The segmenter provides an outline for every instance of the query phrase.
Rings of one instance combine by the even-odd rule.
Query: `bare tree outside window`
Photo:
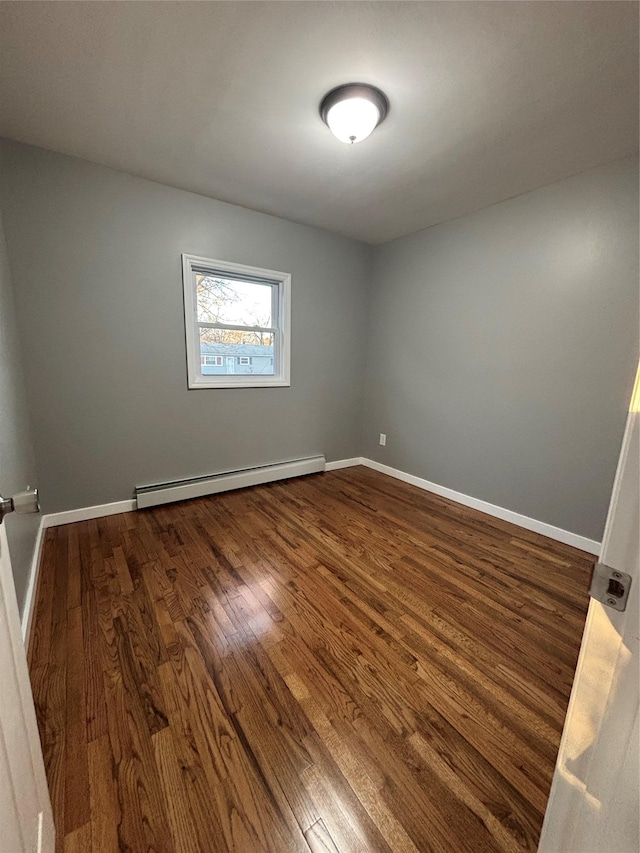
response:
[[[269,327],[271,323],[271,313],[264,310],[263,301],[252,300],[240,291],[236,282],[196,273],[196,295],[199,320],[210,323],[227,323],[231,317],[234,322],[244,326],[254,326]],[[272,333],[256,330],[222,329],[202,328],[200,336],[201,341],[208,343],[217,343],[272,346]]]
[[[240,301],[240,296],[234,289],[229,281],[200,274],[196,274],[196,293],[199,319],[209,322],[221,322],[220,318],[224,308]]]

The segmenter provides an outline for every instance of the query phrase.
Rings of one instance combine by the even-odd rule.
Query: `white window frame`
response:
[[[223,357],[218,355],[205,354],[201,357],[204,359],[202,366],[213,366],[218,367],[223,366]],[[212,359],[212,361],[207,361],[207,359]]]
[[[190,389],[257,387],[290,387],[290,302],[291,274],[187,254],[182,254],[182,261],[188,384]],[[245,328],[250,331],[268,331],[273,335],[274,347],[273,352],[275,373],[271,375],[249,373],[245,374],[218,374],[202,375],[200,369],[200,339],[199,328],[204,327],[225,328],[223,324],[212,324],[199,322],[197,316],[197,305],[194,280],[194,270],[208,269],[222,277],[227,273],[233,276],[243,276],[274,285],[274,326],[268,329],[238,326],[228,328]]]

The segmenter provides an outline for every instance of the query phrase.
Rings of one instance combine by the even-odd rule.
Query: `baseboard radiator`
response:
[[[135,487],[135,496],[138,509],[146,508],[265,483],[324,471],[326,462],[323,455],[289,461],[182,480]]]

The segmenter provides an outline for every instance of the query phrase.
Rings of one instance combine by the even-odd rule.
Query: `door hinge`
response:
[[[594,568],[590,590],[590,596],[596,600],[618,611],[625,611],[632,579],[630,575],[598,562]]]
[[[23,513],[35,513],[40,511],[39,498],[37,489],[32,489],[28,486],[26,490],[17,493],[9,498],[3,498],[0,494],[0,524],[2,523],[4,516],[12,512]]]

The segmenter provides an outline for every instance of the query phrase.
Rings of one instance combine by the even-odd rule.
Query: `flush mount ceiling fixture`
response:
[[[320,114],[322,119],[328,126],[336,138],[345,143],[350,144],[360,142],[369,136],[373,131],[385,118],[389,109],[389,102],[385,94],[380,89],[367,84],[351,83],[336,87],[326,94],[320,105]]]

